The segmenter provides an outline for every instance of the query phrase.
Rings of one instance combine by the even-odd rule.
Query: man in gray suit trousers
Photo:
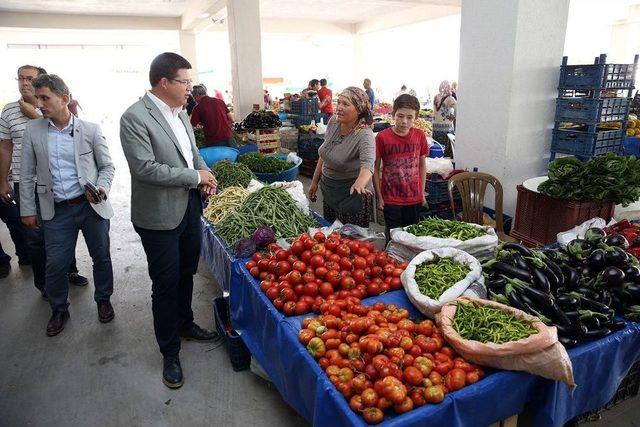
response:
[[[202,159],[196,146],[193,130],[182,108],[191,92],[190,62],[175,53],[162,53],[151,62],[149,76],[152,89],[121,116],[121,141],[130,169],[132,186],[131,217],[135,230],[139,234],[147,257],[149,274],[152,282],[152,306],[155,334],[163,359],[163,383],[170,388],[179,388],[183,383],[183,375],[179,359],[180,337],[204,341],[217,338],[217,334],[201,328],[195,323],[191,306],[193,286],[193,276],[197,270],[200,253],[201,231],[200,217],[202,210],[199,188],[205,194],[214,194],[217,182]]]
[[[68,109],[69,89],[59,76],[43,74],[32,81],[37,101],[44,118],[29,121],[23,135],[20,193],[22,223],[29,229],[44,228],[46,258],[45,289],[53,313],[45,331],[49,337],[61,333],[68,318],[68,287],[67,272],[74,256],[78,233],[81,229],[92,258],[95,289],[94,298],[97,304],[99,320],[104,323],[109,322],[115,317],[110,300],[113,290],[113,275],[109,244],[109,226],[113,211],[107,197],[113,179],[114,169],[105,140],[98,125],[75,118]],[[42,224],[38,221],[38,206],[41,214]]]

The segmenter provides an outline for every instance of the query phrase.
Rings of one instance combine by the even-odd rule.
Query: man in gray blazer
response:
[[[109,322],[115,317],[110,300],[113,290],[113,276],[109,245],[109,219],[114,214],[107,197],[115,170],[109,154],[107,145],[98,125],[73,117],[68,108],[70,90],[59,76],[43,74],[32,82],[43,118],[30,121],[26,126],[23,139],[20,194],[22,223],[30,229],[44,227],[46,254],[45,288],[53,312],[46,331],[48,336],[54,336],[62,331],[68,318],[68,289],[67,272],[74,255],[78,232],[82,231],[92,259],[95,288],[94,298],[98,307],[99,320],[104,323]],[[38,208],[42,219],[42,225],[38,219]],[[39,205],[35,197],[37,192]]]
[[[183,375],[179,359],[180,337],[204,341],[217,338],[217,334],[201,328],[195,323],[191,306],[193,286],[193,276],[197,270],[200,252],[201,232],[200,218],[202,209],[199,189],[208,194],[215,192],[217,183],[198,152],[192,127],[182,108],[191,92],[190,63],[176,53],[163,53],[156,57],[151,64],[149,76],[152,89],[121,116],[121,142],[129,165],[132,186],[131,217],[135,230],[140,236],[147,257],[149,274],[152,282],[152,306],[155,334],[163,359],[163,383],[170,388],[177,388],[183,385]]]

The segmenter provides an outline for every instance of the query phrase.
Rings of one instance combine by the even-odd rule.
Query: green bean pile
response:
[[[441,258],[436,255],[433,261],[427,261],[417,266],[414,278],[421,293],[433,299],[437,299],[448,289],[456,283],[464,279],[471,270],[467,266],[460,264],[449,258]]]
[[[250,170],[255,173],[279,173],[292,168],[295,164],[281,159],[274,156],[268,156],[258,152],[253,152],[242,155],[238,158],[238,162],[247,165]]]
[[[293,238],[307,231],[309,227],[317,227],[317,221],[313,217],[306,215],[300,210],[291,196],[285,189],[266,186],[251,194],[239,208],[217,224],[216,233],[224,240],[228,247],[232,246],[237,240],[251,236],[258,227],[265,225],[273,229],[277,238]]]
[[[463,339],[478,341],[484,343],[489,343],[501,344],[524,339],[539,332],[530,323],[516,318],[513,314],[506,312],[496,308],[485,306],[476,306],[472,304],[463,303],[459,303],[452,324],[452,326]]]
[[[406,231],[416,236],[428,236],[438,238],[451,238],[464,241],[483,236],[487,233],[482,229],[464,222],[447,220],[435,217],[428,217],[417,223],[407,227]]]
[[[251,170],[246,165],[239,163],[234,163],[224,160],[216,163],[211,170],[217,181],[219,190],[223,190],[230,187],[239,187],[246,188],[251,180],[251,179],[256,177]]]

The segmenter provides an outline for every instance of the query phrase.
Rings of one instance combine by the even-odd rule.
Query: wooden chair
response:
[[[455,204],[453,194],[454,185],[457,188],[461,196],[462,206],[462,221],[483,225],[484,210],[483,212],[485,194],[487,186],[490,185],[494,188],[495,196],[495,212],[496,232],[500,241],[506,241],[513,242],[517,241],[504,232],[503,215],[503,190],[500,181],[492,175],[478,172],[463,172],[455,175],[449,179],[448,188],[449,197],[453,216],[456,220]]]

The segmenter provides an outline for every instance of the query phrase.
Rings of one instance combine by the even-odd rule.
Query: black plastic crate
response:
[[[604,98],[598,99],[576,98],[560,98],[556,100],[556,110],[555,121],[562,122],[593,123],[619,121],[623,122],[627,120],[630,106],[630,98]]]
[[[219,297],[214,299],[213,304],[215,322],[217,331],[220,336],[224,337],[225,342],[229,351],[231,364],[234,371],[241,371],[249,368],[251,361],[251,354],[238,333],[233,328],[230,322],[230,316],[228,302],[224,297]]]
[[[560,129],[554,129],[551,146],[551,152],[567,154],[582,158],[590,158],[610,152],[618,154],[622,154],[625,135],[627,130],[623,129],[617,130],[589,132]]]
[[[441,178],[438,174],[432,174],[429,178],[427,182],[427,201],[430,205],[433,204],[438,204],[444,202],[449,202],[448,185],[449,181]],[[454,200],[462,198],[461,197],[457,188],[454,187],[453,192]]]
[[[299,140],[298,141],[297,152],[300,157],[306,159],[317,160],[319,157],[318,150],[324,141],[324,139],[319,137],[314,134],[300,134]],[[307,135],[314,135],[310,139]],[[305,135],[305,138],[300,138],[304,135]]]
[[[638,55],[635,56],[633,64],[606,64],[606,55],[602,54],[596,60],[594,64],[586,65],[567,65],[568,57],[563,57],[559,82],[559,89],[563,88],[578,89],[628,89],[634,87],[634,75],[638,60]]]
[[[573,419],[569,424],[574,425],[585,422],[600,420],[600,414],[605,411],[630,398],[637,396],[640,389],[640,360],[632,365],[628,373],[621,382],[613,398],[603,406]]]
[[[297,115],[314,115],[319,113],[319,107],[318,98],[314,97],[315,98],[307,99],[291,100],[291,113]]]
[[[298,114],[290,116],[292,123],[296,126],[309,125],[313,121],[319,123],[321,117],[319,113],[314,114]]]

